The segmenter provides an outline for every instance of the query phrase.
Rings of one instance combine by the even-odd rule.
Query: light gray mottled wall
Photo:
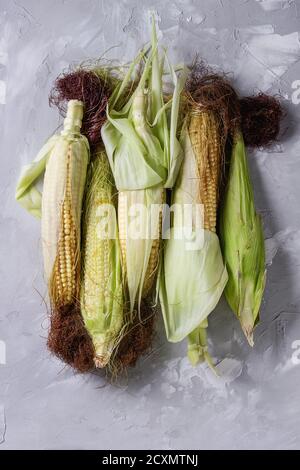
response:
[[[299,131],[300,105],[292,102],[292,84],[300,78],[300,0],[169,0],[163,1],[111,0],[0,0],[0,140],[1,144],[0,279],[0,449],[17,448],[241,448],[300,448],[300,365],[292,359],[294,340],[300,339],[300,184],[300,144]],[[21,165],[33,158],[43,142],[59,124],[57,112],[48,108],[47,96],[54,78],[71,63],[99,57],[107,50],[106,57],[131,60],[140,45],[148,39],[147,11],[150,7],[156,9],[161,19],[159,27],[174,61],[190,61],[197,52],[212,65],[230,72],[238,89],[247,94],[260,90],[283,94],[288,115],[287,127],[281,142],[268,152],[252,152],[249,157],[258,208],[264,219],[268,261],[268,279],[260,324],[255,333],[256,347],[251,351],[223,300],[210,318],[211,353],[219,364],[220,378],[215,378],[205,365],[192,369],[185,356],[185,344],[168,345],[162,334],[158,334],[153,355],[140,362],[123,386],[112,386],[96,375],[78,376],[50,356],[46,349],[46,307],[43,301],[46,292],[43,280],[40,247],[40,224],[14,203],[14,188]]]

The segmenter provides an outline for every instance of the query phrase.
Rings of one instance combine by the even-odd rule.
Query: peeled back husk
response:
[[[228,271],[228,282],[225,289],[225,296],[231,308],[238,318],[249,344],[253,347],[253,330],[258,321],[259,311],[264,290],[266,277],[265,262],[265,251],[262,225],[260,216],[256,213],[255,208],[254,198],[246,156],[246,151],[242,135],[238,134],[236,138],[232,149],[227,186],[220,216],[220,237],[223,255]]]

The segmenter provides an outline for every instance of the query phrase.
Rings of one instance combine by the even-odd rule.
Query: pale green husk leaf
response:
[[[31,163],[26,165],[22,168],[20,177],[17,183],[15,197],[18,202],[30,213],[37,218],[41,218],[42,214],[42,195],[38,188],[38,183],[45,171],[48,161],[52,154],[54,155],[64,143],[79,139],[85,147],[87,152],[87,157],[89,160],[89,144],[87,138],[80,134],[79,124],[81,127],[82,112],[81,107],[76,106],[77,100],[70,100],[68,104],[68,112],[64,121],[64,126],[61,132],[50,137],[39,152],[35,159]]]
[[[15,198],[20,204],[24,208],[35,217],[41,218],[41,208],[42,196],[36,185],[45,170],[48,159],[59,137],[58,135],[54,135],[47,141],[39,152],[36,158],[29,164],[25,165],[22,169],[16,188]]]

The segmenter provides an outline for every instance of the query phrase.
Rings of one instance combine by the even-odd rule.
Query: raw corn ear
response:
[[[80,237],[82,202],[86,178],[87,167],[89,159],[89,146],[86,138],[80,134],[80,129],[83,110],[82,103],[76,100],[71,100],[68,105],[67,115],[64,124],[64,129],[55,144],[49,157],[45,173],[42,198],[42,239],[45,275],[49,286],[49,292],[51,304],[54,308],[63,305],[71,304],[79,299],[80,272]]]
[[[199,335],[199,328],[203,330],[207,325],[207,317],[215,307],[219,300],[227,281],[227,273],[222,256],[218,237],[216,233],[216,219],[220,180],[223,163],[223,150],[220,144],[219,131],[215,115],[211,112],[201,112],[193,107],[185,121],[182,131],[182,143],[184,150],[184,160],[173,193],[172,203],[175,208],[169,239],[165,241],[160,281],[160,299],[167,336],[170,342],[178,342],[189,336],[189,344],[194,346],[189,351],[189,356],[193,364],[203,359],[203,344],[204,333]],[[186,207],[190,207],[192,211],[187,220],[181,216]]]
[[[49,290],[52,305],[68,304],[78,298],[80,259],[80,238],[81,208],[86,176],[87,166],[89,159],[89,145],[87,139],[80,134],[83,111],[83,106],[81,102],[76,100],[69,101],[63,130],[60,134],[52,136],[43,147],[33,162],[23,168],[16,190],[16,198],[18,202],[36,217],[42,217],[42,239],[45,275]],[[44,172],[43,190],[41,194],[37,187],[38,180]]]
[[[256,213],[253,193],[247,161],[245,147],[242,135],[238,134],[232,149],[230,163],[228,181],[220,217],[220,237],[224,259],[227,267],[229,279],[225,289],[225,296],[231,308],[238,318],[249,344],[253,347],[253,330],[258,321],[258,316],[264,290],[266,277],[265,262],[265,249],[262,225],[260,216]]]
[[[81,293],[80,298],[81,310],[86,327],[93,341],[95,352],[95,367],[105,367],[108,363],[112,353],[117,344],[120,333],[123,326],[124,301],[123,294],[121,259],[121,253],[119,244],[116,211],[116,191],[107,156],[104,150],[98,150],[93,155],[88,174],[87,187],[83,216],[82,270],[81,281]]]
[[[84,325],[79,306],[81,260],[80,255],[82,202],[86,178],[87,167],[89,160],[89,145],[87,140],[80,132],[83,110],[82,102],[71,100],[68,104],[67,114],[64,123],[64,127],[49,157],[45,173],[42,200],[42,239],[45,275],[47,280],[51,306],[50,330],[47,343],[49,350],[65,362],[81,372],[86,372],[93,367],[94,348],[90,337]]]
[[[93,367],[93,358],[94,354],[93,345],[84,325],[79,306],[80,276],[80,242],[82,201],[89,158],[89,145],[87,139],[80,133],[83,111],[83,103],[74,99],[68,102],[67,112],[62,132],[52,137],[44,146],[33,163],[24,168],[17,186],[16,198],[29,212],[38,217],[42,215],[42,240],[45,276],[48,287],[51,307],[50,327],[47,344],[50,351],[65,362],[81,372],[85,372]],[[45,170],[42,196],[37,187],[37,182]]]
[[[101,132],[119,194],[119,230],[122,247],[123,267],[129,293],[130,309],[132,313],[136,305],[140,308],[142,298],[148,294],[154,285],[156,271],[149,265],[158,252],[157,241],[148,235],[158,230],[161,220],[158,210],[155,217],[151,216],[152,205],[160,205],[164,197],[164,187],[171,187],[175,181],[182,159],[182,151],[176,135],[180,93],[184,82],[184,75],[180,81],[171,67],[170,70],[175,87],[172,100],[165,104],[162,87],[163,63],[159,58],[155,24],[153,20],[151,51],[147,57],[143,50],[133,63],[123,81],[113,94],[108,105],[108,119]],[[145,60],[144,68],[135,91],[125,105],[120,106],[120,99],[136,67],[143,60]],[[132,220],[130,213],[136,204],[143,205],[144,210],[138,221]],[[131,236],[138,231],[138,226],[143,228],[143,235]],[[171,107],[170,117],[166,112]],[[125,213],[125,201],[128,207]]]

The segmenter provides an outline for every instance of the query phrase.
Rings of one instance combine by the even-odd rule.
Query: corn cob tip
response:
[[[255,346],[254,345],[253,333],[255,324],[255,317],[253,313],[253,311],[251,307],[244,306],[239,316],[240,324],[241,322],[241,327],[248,342],[251,347]]]
[[[96,368],[102,368],[106,367],[109,362],[110,356],[108,355],[101,356],[97,355],[94,358],[94,363]]]
[[[69,101],[67,107],[67,111],[66,116],[64,120],[64,132],[68,131],[73,132],[80,132],[80,130],[82,125],[83,113],[83,102],[75,99]]]
[[[94,336],[93,340],[94,350],[94,356],[93,361],[96,368],[103,368],[107,366],[110,361],[111,356],[116,342],[118,337],[117,334],[113,334],[110,339],[106,338],[105,334],[101,334],[96,337]]]

